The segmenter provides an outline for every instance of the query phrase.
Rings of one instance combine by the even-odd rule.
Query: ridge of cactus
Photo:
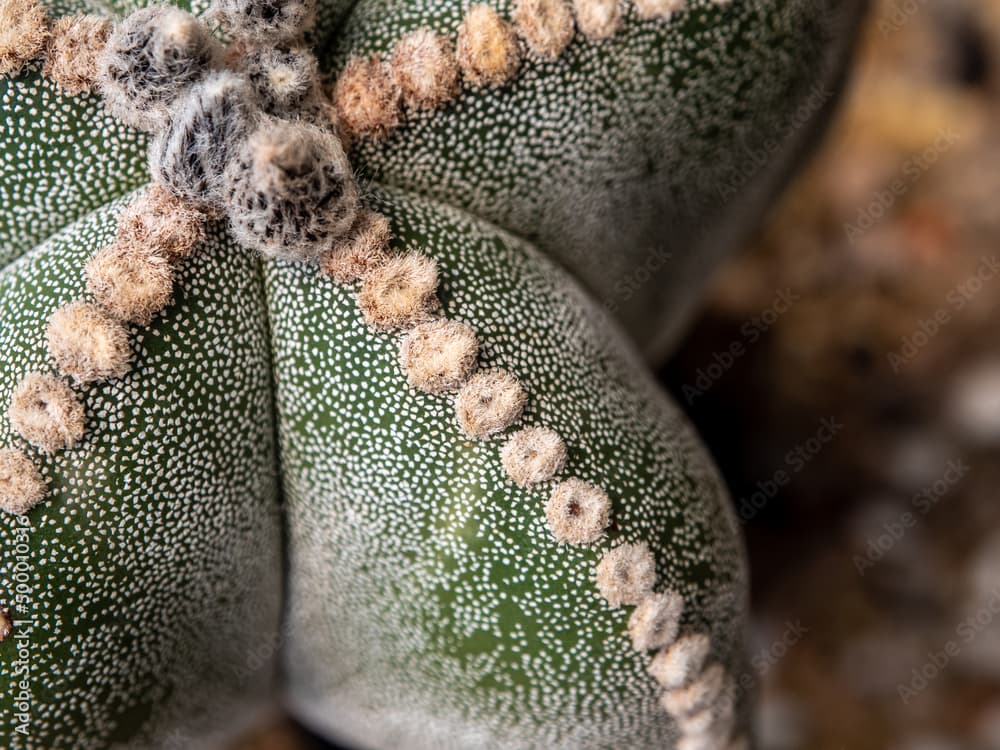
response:
[[[606,39],[585,39],[578,35],[554,61],[529,52],[518,74],[499,91],[489,86],[465,92],[446,109],[433,112],[405,110],[405,125],[378,139],[362,138],[353,145],[352,159],[365,177],[461,207],[527,239],[572,272],[621,323],[651,361],[661,361],[682,332],[713,267],[757,225],[774,196],[819,134],[838,98],[855,30],[867,0],[747,0],[722,4],[707,0],[655,3],[611,2],[621,15],[618,31]],[[408,0],[370,0],[358,4],[320,55],[322,65],[341,71],[350,59],[389,58],[400,37],[421,29],[448,36],[463,19],[464,4],[435,2],[410,11]],[[520,3],[515,0],[489,2],[505,19],[513,18]],[[653,6],[669,18],[647,16]]]

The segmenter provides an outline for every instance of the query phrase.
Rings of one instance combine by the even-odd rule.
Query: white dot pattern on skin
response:
[[[5,670],[24,652],[31,659],[26,679],[33,694],[29,735],[18,734],[13,689],[0,697],[0,733],[11,750],[71,747],[87,750],[108,747],[127,717],[148,715],[145,731],[129,747],[152,747],[179,726],[191,742],[241,719],[251,707],[268,700],[274,655],[267,654],[251,680],[240,674],[263,643],[276,643],[281,595],[281,543],[275,463],[269,341],[258,259],[225,240],[216,228],[180,272],[178,302],[146,329],[133,328],[134,368],[126,377],[85,390],[88,430],[80,447],[44,458],[12,434],[7,420],[0,420],[0,444],[28,449],[49,485],[49,496],[23,520],[0,512],[4,552],[0,566],[0,593],[11,606],[15,628],[29,639],[26,653],[11,638],[0,651]],[[0,402],[6,403],[23,372],[47,369],[44,326],[52,308],[79,297],[83,290],[82,267],[90,254],[113,238],[121,200],[81,220],[0,271]],[[28,535],[29,591],[18,596],[20,534]]]
[[[434,113],[408,113],[406,123],[381,143],[360,140],[354,154],[359,173],[466,209],[531,240],[583,280],[599,299],[615,303],[618,313],[640,345],[662,349],[679,330],[720,255],[758,219],[782,177],[819,125],[821,105],[831,99],[846,55],[846,48],[829,40],[858,13],[863,0],[741,0],[722,7],[711,0],[692,0],[669,20],[641,20],[633,4],[624,1],[623,28],[611,39],[593,43],[578,33],[557,61],[524,60],[514,80],[498,91],[464,89],[451,105]],[[389,53],[399,38],[424,25],[453,39],[468,4],[444,0],[366,0],[358,3],[321,63],[339,71],[350,54]],[[516,0],[489,0],[504,18],[511,19]],[[721,197],[719,189],[746,175],[750,186]],[[763,153],[768,166],[753,168]]]
[[[649,746],[669,741],[675,729],[658,704],[658,688],[645,672],[649,656],[635,651],[626,632],[628,610],[608,608],[590,578],[601,549],[557,546],[544,522],[544,491],[515,488],[506,480],[498,455],[504,436],[473,442],[462,435],[448,399],[411,391],[399,366],[394,338],[367,329],[348,290],[297,264],[276,263],[267,265],[267,287],[272,316],[279,429],[291,548],[289,669],[292,705],[310,722],[376,746],[399,741],[412,748],[484,746],[524,747]],[[611,490],[617,538],[648,542],[656,555],[661,583],[685,596],[694,625],[710,632],[722,659],[738,660],[743,580],[740,552],[724,496],[696,441],[604,318],[568,279],[524,244],[459,212],[402,194],[377,192],[379,208],[392,219],[399,246],[420,246],[441,264],[444,311],[468,322],[482,335],[482,366],[510,368],[531,384],[525,424],[543,424],[566,436],[573,473]]]

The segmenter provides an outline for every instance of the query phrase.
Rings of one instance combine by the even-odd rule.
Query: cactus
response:
[[[647,265],[651,239],[667,221],[686,242],[695,216],[736,233],[785,168],[785,145],[732,206],[706,205],[741,155],[733,142],[810,129],[791,116],[809,87],[832,81],[854,7],[785,2],[534,0],[485,5],[220,0],[205,14],[228,42],[226,49],[193,14],[160,5],[132,12],[110,26],[67,1],[43,10],[35,0],[0,0],[0,105],[4,108],[0,235],[0,391],[10,408],[0,424],[0,663],[11,682],[0,701],[0,733],[11,748],[196,747],[219,742],[276,697],[316,730],[372,747],[740,747],[750,698],[741,651],[747,578],[736,523],[719,480],[697,439],[648,374],[638,352],[601,306],[600,296]],[[658,343],[638,317],[677,326],[691,297],[659,281],[620,310],[629,331],[647,350]],[[686,285],[709,262],[702,236],[676,259]],[[307,47],[334,81],[324,93]],[[819,61],[792,66],[796,53]]]

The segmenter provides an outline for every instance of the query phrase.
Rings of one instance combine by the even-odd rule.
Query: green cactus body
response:
[[[620,32],[596,43],[576,39],[556,62],[532,59],[506,89],[464,93],[447,111],[414,115],[384,142],[365,142],[356,149],[355,165],[363,176],[464,208],[532,242],[576,276],[616,314],[649,358],[661,358],[682,328],[709,273],[745,233],[753,227],[833,104],[862,0],[737,0],[724,7],[705,0],[665,21],[642,21],[630,5]],[[464,5],[454,2],[411,3],[406,0],[367,0],[356,5],[326,56],[336,66],[353,54],[388,53],[399,36],[423,25],[448,34],[460,21]],[[506,0],[495,5],[509,13],[514,2]]]
[[[288,670],[291,705],[312,724],[372,747],[522,748],[653,747],[668,745],[674,730],[658,702],[656,683],[645,673],[649,657],[632,649],[626,630],[628,610],[607,605],[594,587],[594,570],[609,540],[583,547],[556,544],[545,522],[544,508],[551,482],[526,491],[505,478],[497,455],[502,438],[474,443],[459,432],[449,400],[412,391],[398,367],[396,343],[363,327],[351,295],[332,283],[318,283],[313,271],[289,264],[268,267],[267,286],[271,304],[280,442],[289,529]],[[658,561],[661,585],[683,594],[688,603],[687,627],[712,633],[717,659],[739,670],[746,583],[736,524],[713,469],[684,421],[658,390],[618,330],[567,275],[523,241],[458,210],[393,190],[378,193],[378,208],[393,218],[398,241],[426,248],[442,264],[442,301],[449,315],[473,325],[485,340],[481,366],[508,368],[530,384],[532,397],[521,423],[545,425],[561,433],[569,447],[567,474],[606,488],[614,506],[610,539],[650,543]]]
[[[280,614],[282,552],[267,313],[259,261],[214,233],[187,267],[174,308],[136,338],[133,348],[136,367],[125,377],[87,392],[88,435],[79,447],[40,461],[50,487],[48,500],[27,516],[0,515],[4,545],[0,585],[15,622],[14,634],[0,646],[5,685],[0,701],[0,737],[10,750],[105,747],[128,742],[136,747],[197,746],[195,739],[228,728],[219,719],[229,713],[236,727],[252,708],[268,703]],[[53,308],[81,294],[81,268],[89,254],[112,238],[121,201],[112,201],[7,264],[0,276],[1,384],[4,403],[23,373],[46,368],[43,330]],[[4,419],[0,428],[5,443],[22,444]],[[263,658],[259,679],[247,680],[244,672]]]
[[[673,326],[690,299],[686,292],[718,253],[710,238],[729,237],[784,170],[786,148],[756,177],[749,197],[705,209],[739,158],[740,137],[776,137],[813,82],[826,80],[825,52],[850,11],[761,0],[725,6],[699,1],[669,21],[641,21],[630,9],[618,36],[600,43],[578,36],[556,62],[527,59],[515,81],[500,90],[465,91],[441,112],[414,114],[384,142],[359,141],[352,164],[370,183],[364,200],[391,220],[396,248],[416,247],[439,263],[444,313],[479,333],[481,368],[507,367],[525,383],[530,401],[518,424],[553,427],[570,448],[563,474],[596,483],[611,497],[613,522],[599,543],[558,545],[544,520],[550,482],[522,490],[504,475],[498,454],[503,437],[473,442],[457,426],[451,399],[414,391],[399,368],[398,339],[365,326],[354,295],[307,264],[267,260],[239,247],[219,222],[179,275],[175,302],[147,328],[134,327],[132,372],[86,390],[88,436],[77,448],[37,459],[50,488],[47,501],[22,518],[3,514],[0,590],[11,606],[16,632],[0,645],[0,664],[12,687],[0,699],[0,734],[11,748],[200,747],[233,730],[234,722],[279,692],[298,716],[321,731],[369,747],[672,748],[680,735],[626,630],[630,609],[611,607],[595,590],[595,566],[615,542],[646,542],[655,555],[659,584],[684,596],[683,630],[710,634],[712,659],[740,678],[747,583],[737,525],[715,471],[684,421],[646,373],[640,357],[581,281],[604,299],[646,263],[670,224],[669,268],[618,307],[632,334],[650,351],[658,342],[642,324]],[[53,309],[83,295],[82,266],[112,238],[125,194],[146,182],[145,137],[106,117],[96,96],[67,99],[33,69],[0,84],[2,107],[0,269],[0,398],[5,404],[24,373],[46,368],[44,325]],[[330,3],[320,3],[316,40],[327,64],[339,67],[349,53],[387,52],[401,34],[425,24],[451,35],[462,14],[458,3]],[[3,420],[2,443],[27,447]],[[276,682],[273,657],[283,651],[285,681]],[[713,228],[692,241],[696,219]],[[59,4],[52,15],[83,10]]]

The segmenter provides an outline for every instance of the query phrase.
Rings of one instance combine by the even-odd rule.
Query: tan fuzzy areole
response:
[[[685,601],[678,593],[668,591],[661,593],[652,593],[645,598],[632,613],[628,622],[628,629],[634,648],[639,651],[648,651],[662,648],[671,644],[676,638]]]
[[[60,18],[53,25],[45,54],[43,74],[52,80],[61,90],[70,95],[76,95],[90,91],[96,83],[98,58],[107,40],[109,32],[109,23],[107,19],[92,15],[73,15]]]
[[[456,54],[459,65],[465,78],[472,86],[501,86],[515,75],[521,63],[521,53],[517,37],[512,25],[501,17],[493,8],[484,4],[477,4],[470,7],[459,28]]]
[[[345,153],[349,153],[355,136],[348,128],[333,102],[324,90],[318,97],[318,115],[317,120],[318,124],[325,124],[340,140]]]
[[[555,59],[562,53],[571,41],[575,33],[575,27],[573,15],[566,0],[517,0],[514,12],[514,21],[518,32],[525,41],[532,52],[544,58]]]
[[[700,712],[709,708],[717,701],[724,691],[732,691],[731,681],[722,665],[714,664],[705,669],[699,677],[687,687],[668,691],[662,696],[661,703],[668,713],[675,717],[687,717]]]
[[[335,241],[330,249],[320,256],[320,270],[334,279],[337,283],[350,284],[363,280],[375,269],[385,264],[389,259],[389,245],[391,238],[391,230],[389,221],[383,214],[363,208],[358,214],[354,224],[346,236]]]
[[[415,388],[430,393],[442,393],[458,389],[472,374],[475,368],[478,349],[478,340],[475,332],[469,325],[457,321],[441,319],[418,325],[405,336],[400,347],[400,360],[409,382]]]
[[[543,427],[527,427],[515,433],[501,450],[501,461],[509,477],[517,484],[523,487],[550,480],[564,468],[567,454],[565,443],[556,431]]]
[[[0,449],[0,510],[17,515],[24,515],[44,499],[46,492],[45,482],[32,460],[22,451],[11,448]]]
[[[44,7],[35,0],[0,0],[0,75],[18,75],[24,65],[40,54],[46,42],[48,34],[48,15]]]
[[[98,306],[87,302],[72,302],[56,310],[51,317],[47,329],[47,339],[50,354],[59,370],[82,384],[119,377],[128,371],[131,356],[126,328]]]
[[[503,369],[477,373],[460,389],[455,401],[456,414],[461,428],[465,434],[472,438],[481,439],[494,435],[508,428],[520,418],[528,397],[523,387],[513,375]]]
[[[647,20],[655,18],[660,18],[669,20],[673,14],[684,10],[687,4],[687,0],[633,0],[635,7],[640,18]]]
[[[631,605],[639,604],[651,591],[656,582],[655,560],[646,543],[641,542],[637,544],[623,544],[606,552],[597,566],[597,586],[601,594],[612,606]]]
[[[377,138],[383,137],[399,125],[400,118],[400,107],[401,93],[388,67],[383,63],[377,54],[368,58],[354,57],[349,60],[333,88],[333,99],[342,127],[352,136],[368,135]]]
[[[559,543],[586,544],[598,541],[603,535],[610,522],[611,504],[607,494],[598,487],[578,479],[569,479],[556,486],[551,494],[546,506],[546,517],[550,530]]]
[[[621,0],[573,0],[574,9],[578,26],[583,34],[593,40],[603,40],[611,37],[619,30],[622,21]]]
[[[431,319],[440,306],[436,294],[438,283],[437,264],[433,259],[415,252],[390,258],[386,263],[374,269],[364,280],[358,295],[359,304],[367,324],[379,330],[391,330],[404,329]]]
[[[193,250],[204,239],[207,216],[187,202],[178,199],[160,185],[153,184],[127,206],[120,215],[118,220],[117,243],[130,248],[147,248],[162,254],[168,261],[175,262],[189,257]]]
[[[711,645],[709,637],[701,633],[683,635],[670,645],[660,650],[649,665],[648,672],[664,689],[673,690],[686,686],[700,673],[709,654]]]
[[[8,415],[12,428],[28,442],[47,453],[53,453],[73,446],[83,437],[85,417],[83,404],[69,385],[55,375],[35,372],[25,376],[12,394]]]
[[[149,249],[113,243],[94,254],[85,267],[87,289],[104,309],[119,320],[148,325],[155,315],[172,302],[173,272],[165,257]]]
[[[396,44],[391,59],[391,72],[406,105],[416,109],[433,109],[441,106],[456,96],[459,89],[459,73],[453,46],[449,40],[427,28],[422,28],[404,35]]]
[[[731,735],[735,722],[735,715],[736,701],[735,691],[724,687],[716,699],[706,706],[694,712],[674,717],[679,729],[687,735],[692,736],[698,735],[703,736],[707,735],[720,740],[727,738]],[[712,747],[718,747],[718,742]]]

